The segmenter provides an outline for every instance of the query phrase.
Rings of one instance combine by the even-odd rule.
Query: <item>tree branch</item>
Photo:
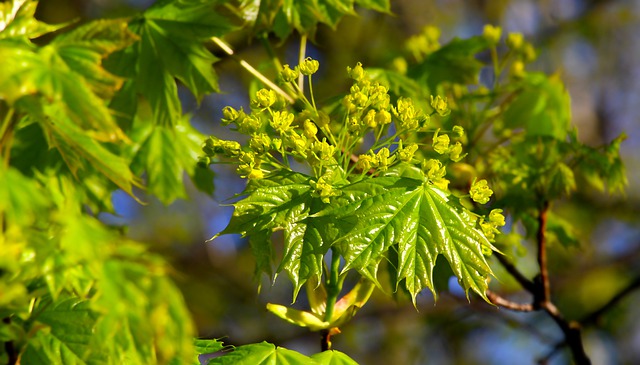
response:
[[[487,289],[486,294],[487,298],[494,304],[501,307],[515,311],[526,312],[530,312],[535,310],[533,305],[528,303],[520,303],[514,302],[502,297],[499,295]]]
[[[549,207],[549,202],[545,200],[540,210],[538,217],[538,230],[537,234],[538,252],[538,262],[540,270],[540,278],[541,286],[533,294],[536,296],[535,301],[541,304],[545,304],[550,302],[550,283],[548,273],[547,265],[546,242],[546,237],[545,233],[547,224],[547,215]],[[536,297],[540,295],[540,299]]]
[[[494,255],[507,271],[511,275],[515,278],[522,287],[531,293],[534,293],[536,289],[534,282],[527,278],[503,255],[498,254]]]
[[[640,288],[640,275],[633,280],[624,288],[601,307],[598,309],[582,318],[580,322],[584,325],[591,324],[597,322],[602,315],[611,309],[622,299],[636,289]]]

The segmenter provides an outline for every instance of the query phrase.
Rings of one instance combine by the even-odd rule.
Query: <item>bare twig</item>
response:
[[[541,290],[535,292],[534,295],[536,296],[540,295],[540,298],[533,299],[541,304],[550,303],[550,283],[548,273],[547,265],[546,242],[546,235],[545,235],[547,223],[547,215],[549,207],[549,201],[544,201],[538,216],[538,223],[539,223],[537,235],[538,251],[538,262],[540,269],[540,274]]]
[[[494,255],[507,271],[511,275],[515,278],[522,287],[531,293],[534,293],[536,289],[534,282],[524,276],[505,256],[497,254],[498,255]]]
[[[526,312],[530,312],[535,310],[533,305],[529,303],[520,303],[514,302],[502,297],[499,295],[487,289],[486,294],[487,298],[494,304],[501,307],[515,311]]]
[[[636,289],[640,288],[640,275],[633,280],[624,288],[601,307],[589,314],[582,318],[583,319],[579,322],[585,325],[591,324],[597,322],[602,315],[613,308],[619,301]]]

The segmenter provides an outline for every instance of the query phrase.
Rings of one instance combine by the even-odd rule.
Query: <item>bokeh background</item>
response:
[[[480,34],[485,23],[499,25],[507,32],[520,32],[540,50],[532,69],[561,74],[571,95],[573,119],[582,140],[595,146],[610,141],[624,130],[628,136],[621,150],[628,172],[629,186],[625,197],[588,194],[563,203],[557,208],[574,219],[581,242],[578,248],[551,247],[552,297],[570,320],[582,318],[601,306],[640,275],[640,1],[572,0],[392,0],[392,16],[359,10],[358,16],[345,17],[335,31],[322,26],[307,53],[321,61],[321,70],[313,82],[318,95],[330,95],[347,90],[345,67],[359,61],[368,66],[386,66],[399,54],[406,38],[420,32],[425,25],[435,25],[442,30],[441,44],[454,37],[465,37]],[[290,303],[292,289],[284,277],[274,284],[263,279],[261,293],[253,276],[254,263],[245,241],[236,236],[225,236],[207,244],[206,240],[225,227],[233,209],[223,204],[243,189],[243,182],[230,170],[218,165],[215,196],[209,197],[190,188],[190,199],[165,206],[147,197],[145,207],[118,191],[113,197],[116,214],[103,215],[103,220],[117,226],[127,226],[129,237],[148,243],[152,249],[166,256],[175,268],[175,279],[182,290],[202,338],[222,338],[228,344],[240,345],[265,340],[309,354],[319,351],[319,336],[280,321],[265,310],[266,302]],[[362,364],[529,364],[546,359],[550,365],[570,363],[567,351],[552,351],[563,336],[554,323],[542,313],[518,314],[490,306],[475,297],[468,302],[453,280],[449,292],[441,294],[436,305],[430,293],[420,294],[417,310],[405,300],[397,302],[379,291],[334,341],[334,346]],[[594,364],[636,364],[640,355],[640,290],[631,292],[584,331],[585,344]],[[213,46],[211,50],[223,59],[217,65],[222,93],[208,96],[198,105],[186,91],[183,96],[184,109],[193,115],[193,124],[204,133],[231,138],[230,132],[218,126],[223,106],[248,107],[247,88],[251,77]],[[40,0],[39,18],[51,22],[132,15],[154,3],[148,0]],[[239,38],[230,40],[240,56],[257,67],[268,58],[259,42],[249,43]],[[505,293],[522,302],[530,299],[494,265]],[[277,50],[290,64],[296,64],[297,38],[277,45]],[[519,267],[530,276],[536,275],[535,259],[526,256],[519,261]],[[304,308],[303,294],[296,305]]]

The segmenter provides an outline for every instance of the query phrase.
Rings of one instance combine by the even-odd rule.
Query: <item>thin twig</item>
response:
[[[247,62],[243,59],[236,57],[232,48],[228,45],[221,39],[217,37],[212,37],[211,40],[215,43],[226,53],[233,59],[237,61],[244,68],[250,73],[262,82],[267,86],[279,94],[286,99],[289,103],[293,104],[295,102],[294,98],[287,93],[266,77]]]
[[[503,255],[498,254],[494,255],[507,271],[511,275],[515,278],[518,283],[525,289],[531,293],[534,293],[536,289],[534,282],[527,278]]]
[[[536,298],[535,301],[542,303],[550,303],[550,284],[547,265],[546,242],[546,237],[545,233],[547,224],[547,215],[549,207],[549,201],[544,201],[538,216],[538,223],[539,223],[537,235],[538,251],[538,262],[540,269],[540,273],[541,289],[539,293],[534,293],[534,295],[541,295],[541,298]]]
[[[517,303],[502,297],[496,293],[495,293],[487,289],[486,294],[487,298],[494,304],[501,307],[515,311],[524,312],[530,312],[535,310],[534,306],[529,303]]]
[[[613,297],[606,303],[598,309],[582,318],[583,319],[579,322],[585,325],[591,324],[597,322],[602,315],[613,308],[619,301],[632,292],[640,287],[640,275],[633,280],[629,284]]]

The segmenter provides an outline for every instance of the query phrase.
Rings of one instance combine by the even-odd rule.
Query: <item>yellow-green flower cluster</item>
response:
[[[441,161],[435,159],[423,160],[421,167],[423,171],[426,175],[430,183],[443,190],[447,190],[450,181],[445,178],[446,172],[446,168]]]
[[[439,95],[435,97],[432,94],[430,98],[430,103],[435,112],[439,115],[443,117],[448,115],[450,114],[450,110],[448,106],[447,97],[443,98]]]
[[[415,106],[413,100],[409,98],[399,98],[396,107],[391,107],[392,112],[398,121],[398,130],[416,131],[426,120],[425,116],[419,108]]]
[[[425,26],[420,34],[410,37],[406,42],[405,46],[410,53],[419,61],[423,59],[427,55],[434,52],[440,48],[439,38],[441,33],[439,28],[432,26]]]
[[[478,181],[474,181],[471,187],[470,191],[470,195],[473,201],[482,204],[486,204],[490,199],[493,193],[493,191],[489,188],[487,180],[483,179]]]
[[[358,160],[356,164],[356,168],[363,172],[368,173],[372,169],[376,169],[382,172],[386,171],[389,167],[394,161],[397,155],[391,155],[390,150],[386,147],[382,147],[384,148],[379,149],[377,153],[369,152],[369,153],[358,156]]]
[[[504,215],[502,214],[503,210],[501,209],[494,209],[490,213],[487,221],[484,217],[480,223],[480,226],[484,234],[490,242],[494,242],[496,234],[500,233],[498,227],[502,227],[506,224]]]
[[[451,141],[449,136],[445,134],[439,135],[440,130],[438,129],[434,134],[433,139],[432,146],[435,152],[439,154],[448,154],[450,159],[455,162],[462,160],[467,154],[462,154],[463,150],[462,145],[458,140],[454,144],[450,144]],[[464,135],[464,131],[462,127],[456,125],[453,129],[453,133],[460,137]]]

